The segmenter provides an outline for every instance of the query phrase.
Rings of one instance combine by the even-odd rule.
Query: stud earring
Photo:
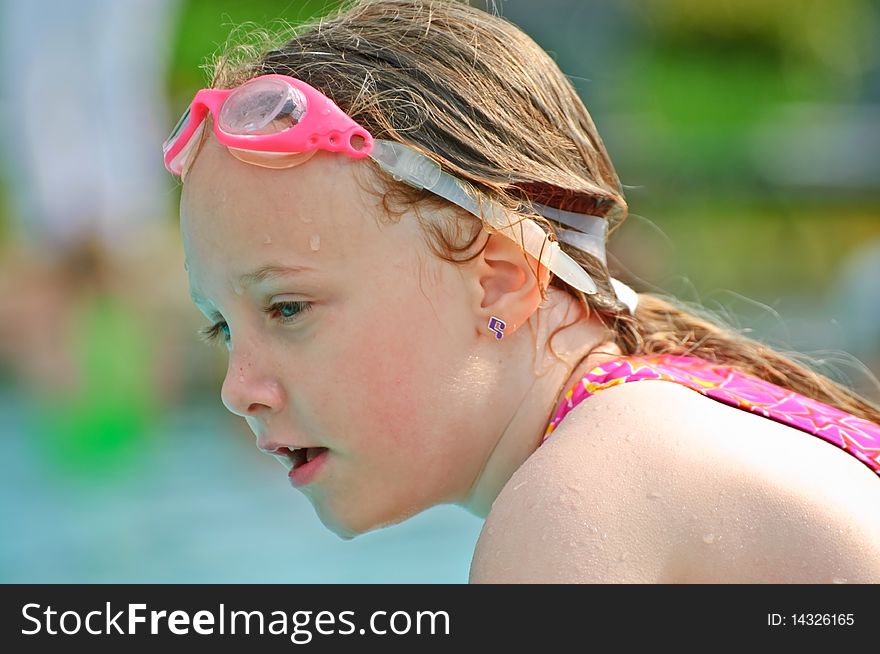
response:
[[[489,321],[488,325],[488,329],[495,333],[496,340],[501,340],[504,335],[503,331],[506,327],[506,323],[500,319],[494,316],[492,316]]]

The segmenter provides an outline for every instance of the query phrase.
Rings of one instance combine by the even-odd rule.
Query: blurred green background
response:
[[[194,334],[203,319],[190,303],[177,230],[178,183],[165,174],[158,145],[197,89],[207,85],[202,63],[219,50],[233,27],[246,23],[298,22],[327,11],[333,3],[209,0],[121,0],[117,3],[5,0],[2,6],[4,84],[0,112],[13,127],[3,153],[0,195],[0,456],[7,466],[0,484],[4,538],[0,548],[0,582],[228,581],[464,581],[480,522],[457,508],[438,507],[399,526],[346,542],[325,531],[306,502],[289,488],[277,464],[258,453],[243,422],[227,413],[218,399],[225,354],[201,345]],[[610,241],[614,269],[639,290],[658,290],[700,305],[779,348],[814,353],[819,369],[880,402],[880,390],[870,376],[880,368],[880,9],[867,0],[757,2],[509,0],[497,6],[552,54],[589,106],[627,191],[631,215]],[[104,43],[87,62],[76,44]],[[55,16],[55,33],[38,17]],[[128,59],[118,53],[136,43]]]

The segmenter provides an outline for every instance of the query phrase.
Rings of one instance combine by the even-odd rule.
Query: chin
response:
[[[364,533],[395,525],[420,512],[428,507],[415,508],[410,506],[397,511],[388,510],[384,511],[371,510],[361,505],[348,506],[339,511],[335,511],[323,504],[314,504],[319,520],[331,531],[344,540],[350,540]]]

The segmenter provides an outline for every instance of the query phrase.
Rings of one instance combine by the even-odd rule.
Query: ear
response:
[[[542,265],[538,271],[538,261],[523,251],[520,246],[511,239],[499,234],[490,234],[486,246],[475,261],[475,289],[478,302],[476,309],[478,323],[477,328],[478,332],[494,338],[487,326],[493,316],[507,323],[504,334],[509,335],[528,320],[543,300],[542,291],[548,287],[551,272]]]

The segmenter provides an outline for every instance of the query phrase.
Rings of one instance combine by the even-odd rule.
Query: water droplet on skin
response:
[[[626,441],[628,442],[632,442],[634,438],[635,437],[631,434],[628,434],[625,438]]]
[[[246,380],[245,379],[243,375],[240,375],[238,379],[239,382],[242,383]]]
[[[320,248],[320,236],[317,234],[313,234],[310,238],[309,244],[312,251],[318,251]]]
[[[702,536],[703,543],[710,544],[714,543],[716,538],[714,534],[709,533]]]
[[[494,527],[488,527],[487,530],[487,534],[491,536],[492,535],[493,535],[495,531]]]
[[[271,237],[267,234],[266,234],[263,243],[264,241],[264,244],[268,245],[272,243],[272,241]]]
[[[661,493],[656,491],[652,491],[647,494],[647,498],[650,499],[658,499],[662,497]]]
[[[521,488],[527,484],[525,481],[518,484],[514,487],[513,486],[512,491],[515,491]]]
[[[833,584],[845,584],[849,581],[845,578],[841,577],[835,577],[831,580]]]
[[[234,291],[236,295],[242,295],[244,291],[244,290],[239,284],[237,281],[233,281],[232,286]]]
[[[308,224],[312,223],[312,218],[306,215],[302,215],[300,218],[302,222]]]
[[[566,484],[566,489],[571,491],[576,494],[582,494],[582,488],[578,486],[571,484]]]

